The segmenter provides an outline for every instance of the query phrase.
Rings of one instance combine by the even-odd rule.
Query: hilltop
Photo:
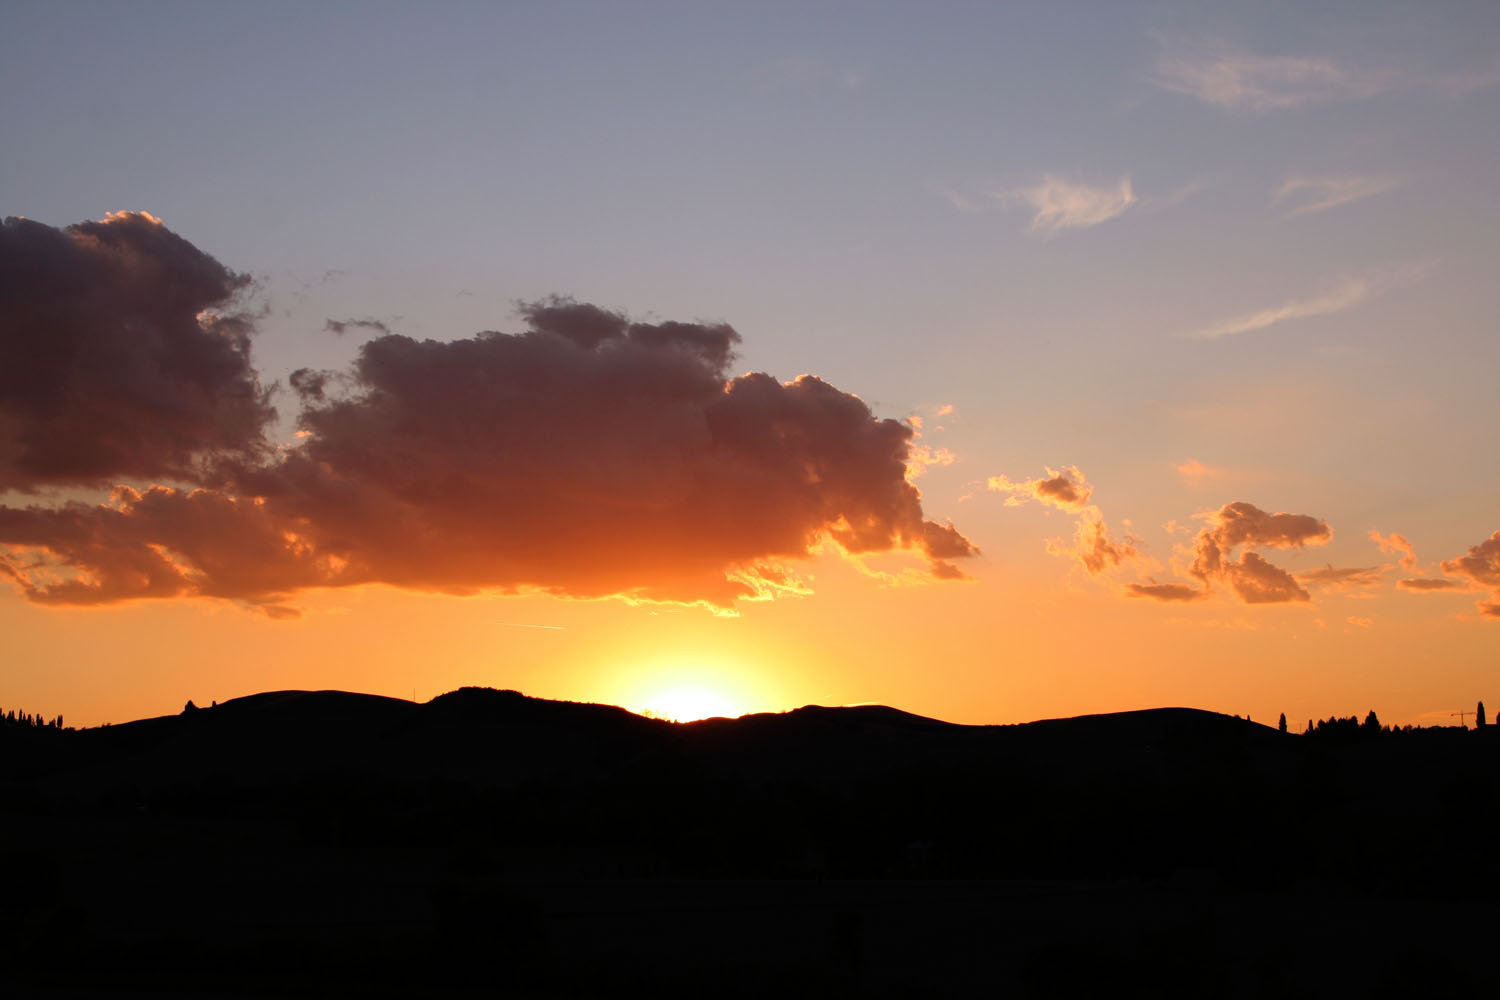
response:
[[[1160,935],[1187,934],[1212,968],[1239,961],[1273,928],[1300,970],[1317,970],[1309,913],[1337,913],[1349,947],[1395,931],[1374,916],[1419,900],[1426,922],[1402,929],[1388,947],[1465,948],[1468,907],[1492,904],[1499,749],[1491,732],[1437,732],[1363,743],[1321,742],[1219,714],[1177,707],[1001,726],[954,725],[881,706],[821,707],[679,724],[637,716],[617,707],[532,699],[516,692],[465,688],[422,703],[336,691],[272,691],[178,714],[86,730],[0,730],[0,797],[8,806],[2,839],[11,882],[5,968],[40,971],[85,946],[140,988],[193,985],[253,951],[260,957],[230,978],[235,988],[272,989],[275,970],[296,967],[313,982],[470,983],[496,954],[540,996],[603,989],[624,975],[691,994],[728,969],[746,996],[783,981],[747,978],[747,969],[797,971],[814,987],[882,993],[903,982],[991,983],[966,942],[977,932],[1011,960],[1009,988],[1021,995],[1047,995],[1045,970],[1062,945],[1114,963],[1115,976],[1197,975],[1161,948]],[[1240,915],[1210,934],[1200,913],[1231,899]],[[903,936],[933,934],[918,953],[894,947]]]

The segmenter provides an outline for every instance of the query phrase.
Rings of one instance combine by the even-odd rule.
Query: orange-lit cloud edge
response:
[[[451,594],[500,593],[689,606],[732,615],[738,603],[811,592],[794,565],[829,549],[885,584],[964,578],[956,563],[979,550],[951,524],[926,518],[914,480],[955,455],[920,442],[923,421],[878,419],[859,398],[808,374],[784,383],[762,373],[727,375],[740,335],[724,322],[634,322],[619,313],[556,297],[520,307],[526,330],[420,342],[365,319],[329,325],[375,332],[347,372],[297,369],[284,387],[262,385],[251,361],[251,284],[145,213],[113,213],[101,221],[57,229],[19,218],[0,226],[0,260],[20,291],[5,298],[3,366],[20,387],[0,399],[0,488],[32,498],[57,489],[113,487],[107,504],[55,501],[0,506],[0,569],[30,602],[78,608],[142,599],[199,597],[232,600],[278,618],[296,618],[295,594],[306,590],[378,584]],[[1192,516],[1204,523],[1190,546],[1175,547],[1169,581],[1133,535],[1113,535],[1082,471],[1070,465],[1021,482],[994,475],[985,484],[1012,505],[1035,501],[1076,517],[1074,538],[1047,544],[1097,578],[1132,567],[1149,575],[1117,586],[1123,596],[1187,603],[1226,593],[1246,604],[1311,603],[1310,587],[1349,590],[1374,586],[1391,567],[1328,567],[1293,575],[1260,552],[1327,544],[1333,528],[1313,515],[1265,511],[1243,499]],[[1487,590],[1476,606],[1482,617],[1500,618],[1499,532],[1438,565],[1445,576],[1407,576],[1396,585],[1409,593]],[[270,444],[275,397],[290,391],[299,406],[296,444]],[[865,557],[890,551],[917,555],[927,568],[895,574],[870,569]],[[1421,574],[1413,546],[1403,535],[1369,535],[1407,571]],[[1198,483],[1216,471],[1190,460],[1176,471]]]
[[[1327,544],[1334,534],[1327,522],[1308,515],[1283,512],[1269,513],[1246,501],[1233,501],[1216,510],[1196,513],[1192,518],[1205,522],[1191,546],[1174,545],[1172,569],[1181,580],[1162,582],[1153,577],[1118,585],[1123,596],[1173,603],[1204,601],[1225,590],[1244,604],[1312,603],[1308,585],[1324,590],[1351,591],[1377,586],[1397,567],[1412,573],[1422,572],[1412,543],[1398,532],[1387,536],[1372,528],[1367,535],[1385,553],[1400,553],[1399,564],[1356,567],[1326,567],[1294,574],[1268,561],[1257,549],[1296,549]],[[1056,539],[1047,542],[1047,552],[1075,560],[1091,578],[1131,563],[1151,569],[1158,565],[1141,551],[1141,541],[1129,534],[1114,541],[1099,506],[1090,502],[1095,489],[1076,465],[1059,468],[1046,467],[1043,477],[1015,481],[1004,475],[988,477],[986,489],[1005,495],[1007,507],[1035,502],[1076,517],[1075,536],[1071,543]],[[1418,593],[1490,590],[1490,600],[1476,602],[1481,617],[1500,618],[1500,534],[1498,530],[1489,539],[1470,547],[1467,554],[1440,562],[1445,577],[1408,577],[1397,580],[1397,589]],[[1195,460],[1176,466],[1177,472],[1195,481],[1212,472]],[[1368,626],[1370,619],[1350,619],[1351,623]]]
[[[557,597],[695,606],[730,615],[738,603],[810,592],[792,565],[828,547],[861,566],[866,555],[902,551],[925,560],[925,579],[963,578],[955,563],[978,551],[954,526],[925,518],[913,478],[952,457],[913,446],[920,424],[877,418],[860,399],[808,374],[783,383],[761,373],[728,376],[739,334],[725,323],[633,322],[622,314],[558,297],[520,306],[525,330],[419,343],[370,321],[343,321],[375,331],[347,372],[297,369],[284,387],[262,385],[251,361],[250,283],[143,213],[113,213],[103,221],[58,229],[16,218],[0,228],[0,264],[21,280],[3,304],[6,367],[28,391],[0,398],[0,488],[37,498],[49,490],[112,487],[108,503],[44,502],[0,506],[0,570],[34,603],[60,607],[96,606],[130,600],[196,597],[229,599],[277,618],[296,618],[299,591],[377,583],[444,593],[545,593]],[[271,445],[274,398],[289,391],[298,405],[296,444]]]

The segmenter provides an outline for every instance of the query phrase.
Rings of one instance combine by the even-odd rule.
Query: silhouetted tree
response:
[[[1477,703],[1476,714],[1476,728],[1484,728],[1487,724],[1486,714],[1484,704],[1482,700]]]
[[[1278,725],[1279,733],[1286,734],[1288,730],[1287,720],[1284,712],[1280,714]]]
[[[1374,735],[1380,732],[1381,726],[1375,711],[1372,708],[1367,715],[1363,723],[1362,728],[1363,733],[1367,735]]]

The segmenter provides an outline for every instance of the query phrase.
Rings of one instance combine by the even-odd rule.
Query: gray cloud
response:
[[[145,213],[115,213],[103,220],[58,229],[25,219],[8,218],[0,228],[0,489],[30,491],[42,486],[106,484],[119,479],[163,478],[197,482],[207,475],[204,463],[230,454],[242,460],[265,451],[264,427],[273,413],[250,361],[251,321],[235,308],[249,284],[247,276],[233,273]]]
[[[6,380],[3,413],[12,483],[95,482],[111,477],[171,477],[183,485],[119,486],[107,503],[0,506],[0,569],[31,601],[80,607],[133,599],[199,596],[231,599],[289,618],[299,589],[377,583],[448,593],[541,591],[561,596],[694,603],[725,611],[741,600],[807,591],[788,563],[810,557],[825,538],[852,554],[907,550],[925,559],[933,578],[962,577],[955,562],[977,551],[957,529],[924,517],[920,493],[906,478],[914,431],[908,423],[876,418],[862,400],[808,374],[785,384],[763,373],[728,377],[739,334],[724,323],[634,322],[619,313],[557,297],[521,306],[525,329],[438,342],[387,334],[365,341],[347,373],[299,369],[288,379],[301,404],[299,444],[270,452],[260,432],[272,414],[249,366],[248,325],[202,312],[229,299],[243,281],[147,216],[122,216],[61,231],[12,222],[5,251],[35,288],[17,303],[9,297],[4,349],[30,377]],[[86,347],[82,361],[33,349],[60,339]]]

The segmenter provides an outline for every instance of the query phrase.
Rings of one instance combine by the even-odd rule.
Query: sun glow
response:
[[[660,690],[644,698],[643,714],[678,722],[686,722],[715,717],[737,717],[746,711],[723,692],[699,686],[675,686]]]

